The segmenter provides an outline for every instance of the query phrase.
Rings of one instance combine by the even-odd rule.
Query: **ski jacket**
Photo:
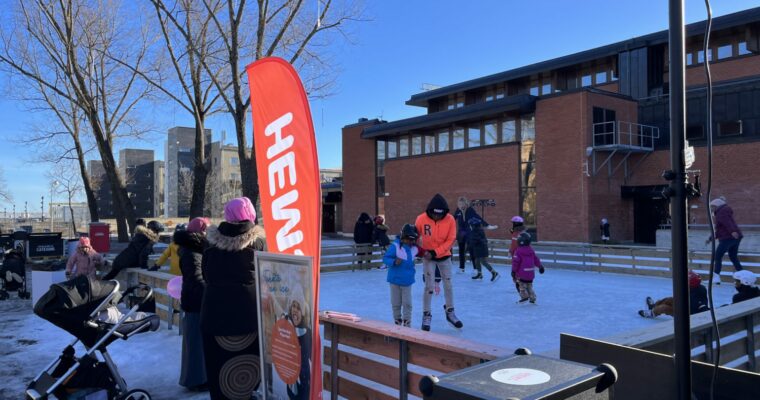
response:
[[[391,243],[387,233],[389,229],[387,225],[381,224],[376,224],[374,228],[373,237],[373,242],[375,242],[381,246],[387,246]]]
[[[170,261],[170,268],[169,273],[176,275],[181,275],[180,266],[180,257],[178,252],[179,248],[176,243],[172,241],[156,262],[155,265],[161,266],[165,263],[168,258]]]
[[[715,237],[719,240],[733,239],[732,232],[738,232],[739,238],[743,237],[742,233],[735,221],[733,217],[733,210],[727,205],[722,205],[715,210]]]
[[[254,256],[255,252],[265,250],[264,229],[246,220],[241,222],[223,222],[218,226],[211,225],[207,230],[207,239],[210,246],[204,250],[202,261],[202,272],[206,285],[201,305],[200,322],[202,333],[215,336],[227,336],[244,335],[258,331],[258,318]]]
[[[118,254],[113,263],[112,269],[103,279],[107,280],[114,279],[119,272],[125,268],[147,268],[148,259],[153,250],[153,244],[157,242],[159,238],[157,233],[143,226],[136,226],[135,233],[127,248]]]
[[[420,249],[416,246],[410,246],[401,243],[400,239],[396,238],[392,243],[387,250],[383,258],[383,262],[387,267],[387,282],[401,286],[411,286],[415,281],[415,269],[414,258],[420,254]],[[396,259],[402,259],[401,264],[395,265]]]
[[[733,296],[732,303],[736,303],[758,297],[760,297],[760,288],[752,286],[746,285],[742,285],[736,289],[737,293]]]
[[[535,277],[535,270],[541,266],[541,261],[535,253],[531,246],[519,246],[515,252],[512,259],[512,272],[515,273],[516,278],[526,282],[532,282]]]
[[[102,266],[103,262],[102,256],[94,250],[90,249],[87,253],[82,252],[81,248],[78,246],[76,250],[69,258],[66,265],[66,274],[73,273],[77,276],[82,275],[93,277],[95,278],[98,267]]]
[[[478,226],[476,227],[472,227],[468,237],[467,246],[470,251],[471,255],[475,258],[485,258],[489,256],[488,241],[486,234],[482,226]]]
[[[436,256],[431,259],[437,261],[442,261],[451,257],[451,249],[456,238],[456,222],[451,214],[448,213],[449,209],[445,199],[440,194],[436,194],[428,205],[427,210],[416,218],[415,224],[420,236],[422,248],[427,251],[434,251]],[[438,212],[433,210],[443,211],[444,217],[438,221],[434,221],[430,215]]]
[[[694,288],[689,288],[690,304],[690,314],[694,314],[709,310],[708,304],[707,291],[704,285],[700,285]]]
[[[475,218],[482,220],[484,225],[490,225],[471,207],[467,207],[463,213],[458,207],[455,211],[453,215],[457,223],[457,240],[468,240],[468,236],[472,230],[472,229],[468,222],[470,219]]]
[[[182,281],[181,304],[182,310],[186,312],[198,313],[201,311],[201,307],[205,286],[205,280],[203,279],[202,266],[203,250],[209,245],[203,233],[193,233],[185,231],[174,232],[173,241],[178,246],[179,260],[179,266],[183,278]]]

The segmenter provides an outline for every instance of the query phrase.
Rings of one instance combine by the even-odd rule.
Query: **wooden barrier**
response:
[[[395,325],[379,321],[365,320],[356,322],[332,319],[321,316],[320,321],[324,328],[323,379],[325,390],[331,391],[331,400],[340,397],[352,399],[407,399],[409,394],[420,397],[419,381],[427,373],[444,374],[494,359],[511,355],[514,351],[443,335]]]

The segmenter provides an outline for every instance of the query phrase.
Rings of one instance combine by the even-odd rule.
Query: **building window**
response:
[[[596,84],[602,84],[607,82],[607,75],[606,71],[601,71],[603,72],[597,72],[595,76]]]
[[[750,54],[752,53],[747,49],[747,43],[745,42],[739,42],[738,45],[738,55],[740,56]]]
[[[590,74],[586,74],[582,76],[581,81],[582,87],[591,86],[592,84],[592,77]]]
[[[230,165],[239,165],[239,161],[238,157],[231,157],[230,160]]]
[[[496,90],[496,100],[501,99],[505,97],[505,91],[504,87],[497,87]],[[745,43],[745,47],[746,49],[746,45]]]
[[[539,96],[539,87],[537,86],[532,86],[531,88],[530,86],[529,94],[532,96]]]
[[[692,65],[694,64],[693,53],[687,53],[686,56],[685,61],[686,65]]]
[[[387,158],[395,158],[398,156],[397,149],[397,142],[395,141],[388,141],[387,144]]]
[[[593,107],[592,114],[592,120],[593,142],[594,146],[597,146],[614,144],[615,140],[615,126],[616,114],[615,110],[606,109],[598,107]]]
[[[501,127],[501,143],[505,143],[514,142],[516,139],[516,124],[514,119],[510,118],[508,119],[502,120]]]
[[[409,155],[409,138],[407,137],[401,137],[399,141],[399,157],[408,157]]]
[[[742,120],[737,120],[735,121],[724,121],[718,123],[718,136],[722,137],[742,135]]]
[[[384,160],[386,157],[386,142],[378,139],[377,144],[377,159],[380,160]]]
[[[704,130],[703,125],[691,125],[686,127],[686,139],[688,140],[703,139],[704,137]]]
[[[535,140],[535,120],[533,115],[528,116],[522,116],[521,118],[520,141],[530,141]]]
[[[728,58],[732,57],[733,53],[733,48],[732,44],[726,44],[728,45],[719,46],[717,49],[717,59],[719,60]]]
[[[547,95],[552,93],[552,88],[550,83],[546,83],[542,85],[541,90],[541,94],[543,95]]]
[[[481,144],[481,133],[479,125],[470,125],[467,129],[467,133],[468,137],[467,146],[469,148],[479,147]]]
[[[412,155],[418,155],[422,154],[422,136],[413,136],[412,139]]]
[[[487,102],[495,100],[494,99],[494,93],[493,89],[487,89],[485,97],[485,101]]]
[[[452,141],[452,150],[459,150],[465,148],[465,133],[463,128],[456,128],[453,130]]]
[[[447,131],[442,131],[437,134],[438,151],[441,152],[447,151],[450,149],[449,138],[449,132]]]
[[[425,136],[424,137],[424,153],[427,154],[435,153],[436,151],[435,135],[427,135]]]
[[[701,64],[702,63],[704,63],[704,52],[703,50],[699,50],[697,56],[697,62]],[[711,61],[713,60],[712,52],[711,48],[708,52],[708,60]]]
[[[498,136],[497,125],[496,121],[488,121],[484,125],[483,145],[493,145],[498,143]]]

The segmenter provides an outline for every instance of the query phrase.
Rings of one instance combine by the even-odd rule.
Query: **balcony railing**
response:
[[[623,121],[610,121],[606,122],[596,123],[592,125],[593,145],[593,149],[604,150],[609,150],[622,149],[644,151],[652,151],[654,148],[654,140],[659,138],[659,127]]]

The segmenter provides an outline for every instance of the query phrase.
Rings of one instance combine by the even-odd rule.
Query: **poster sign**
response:
[[[262,387],[265,398],[274,400],[285,399],[307,398],[305,394],[310,393],[314,364],[312,360],[312,345],[314,332],[318,332],[319,324],[311,312],[314,308],[312,278],[312,257],[256,252],[257,292],[259,300],[259,317],[260,343],[262,366]]]
[[[308,256],[312,259],[311,270],[308,274],[310,290],[306,299],[311,304],[318,305],[322,201],[318,162],[313,125],[307,97],[297,73],[289,63],[282,59],[268,56],[246,67],[251,95],[252,120],[254,128],[253,139],[262,215],[266,220],[265,227],[268,250],[274,253]],[[313,330],[311,346],[311,382],[309,399],[321,399],[322,381],[319,330]],[[318,321],[318,307],[310,307],[310,321]]]
[[[63,257],[63,242],[61,233],[31,233],[28,238],[27,257],[31,258],[42,257]]]

